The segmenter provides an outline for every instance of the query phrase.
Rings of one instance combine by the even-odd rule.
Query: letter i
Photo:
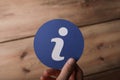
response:
[[[52,55],[52,59],[56,61],[59,61],[64,60],[64,57],[61,57],[60,54],[64,45],[64,40],[60,38],[56,37],[57,38],[53,38],[52,37],[51,42],[55,42],[56,43],[54,49],[53,47]],[[61,27],[58,32],[60,36],[65,36],[69,33],[68,32],[67,28],[63,27]]]

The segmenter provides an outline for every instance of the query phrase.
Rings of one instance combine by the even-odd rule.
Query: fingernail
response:
[[[71,58],[66,62],[71,65],[71,64],[75,64],[76,62],[76,60],[72,58]]]

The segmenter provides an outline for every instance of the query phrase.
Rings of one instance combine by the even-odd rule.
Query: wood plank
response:
[[[106,23],[99,24],[81,28],[81,30],[84,36],[85,40],[85,48],[84,53],[81,58],[78,62],[79,66],[83,69],[84,73],[84,75],[89,75],[95,73],[118,67],[120,67],[120,45],[120,36],[119,38],[120,33],[120,29],[119,24],[120,26],[120,20],[116,20],[118,21],[114,21]],[[28,39],[23,39],[0,44],[0,80],[39,80],[40,75],[42,74],[43,70],[47,68],[42,64],[41,64],[37,58],[34,53],[33,46],[33,39],[35,38],[26,38]]]
[[[1,42],[14,39],[22,38],[28,36],[34,35],[37,29],[45,22],[51,19],[59,18],[63,18],[71,21],[80,26],[97,23],[106,21],[120,18],[120,0],[19,0],[21,1],[15,0],[0,0],[0,42]]]
[[[120,23],[120,20],[116,20],[118,21],[114,21],[106,23],[94,25],[83,28],[81,28],[81,30],[84,36],[85,42],[85,47],[84,54],[79,62],[78,62],[84,70],[84,72],[85,74],[97,72],[105,70],[109,68],[112,68],[116,66],[116,68],[119,64],[120,66],[120,48],[119,50],[120,46],[120,25],[119,27]]]
[[[85,77],[84,80],[120,80],[120,68],[116,68],[118,69],[115,69],[108,71],[96,74],[93,74],[95,75]]]
[[[37,78],[37,80],[45,68],[45,66],[40,63],[39,62],[37,59],[37,58],[34,53],[33,46],[32,41],[33,43],[33,38],[27,38],[29,39],[25,39],[11,42],[3,44],[0,44],[0,62],[1,60],[0,65],[0,80],[34,80],[34,78]]]

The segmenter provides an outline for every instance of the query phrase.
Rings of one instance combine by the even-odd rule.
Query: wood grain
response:
[[[109,68],[113,68],[113,65],[115,68],[115,65],[119,65],[120,61],[119,59],[120,57],[120,48],[119,50],[120,46],[120,20],[118,20],[116,21],[109,22],[107,23],[99,24],[91,26],[85,27],[86,28],[81,28],[82,33],[84,34],[85,43],[85,47],[84,54],[81,59],[78,63],[80,64],[83,69],[84,67],[84,72],[86,75],[89,71],[89,73],[93,73],[94,71],[97,72],[108,69]],[[94,67],[95,65],[95,69]]]
[[[81,67],[84,72],[84,75],[88,75],[93,74],[110,69],[117,68],[115,67],[120,67],[120,36],[119,38],[120,33],[120,29],[119,24],[120,26],[120,20],[116,20],[118,21],[114,21],[100,24],[84,27],[79,29],[82,31],[85,39],[85,47],[84,52],[81,58],[78,62],[79,66]],[[39,61],[35,55],[33,48],[33,39],[35,38],[25,38],[27,39],[23,39],[0,44],[0,80],[39,80],[39,78],[42,73],[47,67],[46,67],[42,64]]]
[[[34,35],[36,31],[42,24],[51,19],[62,18],[69,20],[73,22],[77,25],[80,26],[92,24],[96,23],[100,23],[106,21],[120,18],[120,0],[19,0],[21,1],[15,0],[0,0],[0,42],[8,41],[10,40],[27,37],[32,36]]]
[[[93,74],[95,75],[88,76],[83,79],[88,80],[120,80],[120,68],[116,68],[118,69],[109,70],[109,71],[102,72],[98,74]]]

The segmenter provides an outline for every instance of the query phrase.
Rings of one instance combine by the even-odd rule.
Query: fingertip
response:
[[[48,71],[46,69],[43,73],[44,76],[47,76],[48,75]]]
[[[75,59],[71,58],[69,58],[67,62],[65,64],[61,71],[60,75],[58,76],[57,80],[68,80],[68,79],[72,73],[75,67],[76,61]]]
[[[46,69],[43,73],[43,75],[47,76],[51,74],[53,71],[53,69]]]
[[[71,65],[76,63],[76,60],[73,58],[69,58],[67,62],[67,63]]]

